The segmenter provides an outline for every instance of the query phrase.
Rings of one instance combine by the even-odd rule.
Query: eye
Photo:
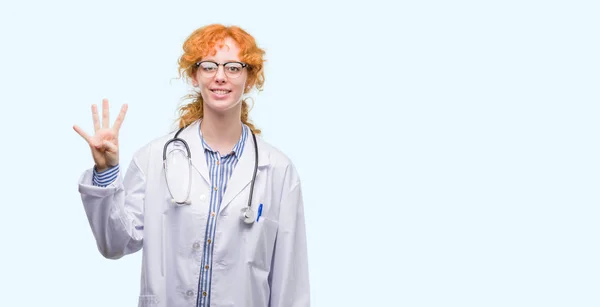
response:
[[[201,63],[200,67],[203,71],[210,72],[216,70],[217,66],[215,64],[211,63],[210,63],[204,62],[206,63]]]

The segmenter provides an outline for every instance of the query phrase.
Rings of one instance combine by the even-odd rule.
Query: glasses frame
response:
[[[217,70],[214,73],[210,78],[214,77],[217,73],[220,66],[224,66],[222,67],[225,68],[225,65],[233,63],[242,65],[242,69],[247,68],[249,65],[247,63],[235,61],[226,62],[222,63],[217,63],[219,62],[204,60],[206,61],[200,61],[195,63],[194,65],[197,69],[199,68],[201,64],[206,62],[215,64],[217,66]],[[241,74],[233,76],[233,77],[229,75],[227,71],[224,68],[224,72],[227,77],[232,78],[238,78]]]

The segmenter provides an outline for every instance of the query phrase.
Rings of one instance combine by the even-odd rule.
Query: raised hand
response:
[[[119,163],[119,149],[118,134],[125,117],[127,111],[128,105],[124,104],[121,108],[120,112],[112,127],[109,126],[109,106],[107,98],[102,100],[102,125],[100,125],[97,108],[96,104],[92,105],[92,112],[94,127],[94,135],[90,136],[78,126],[74,124],[73,128],[79,135],[85,139],[90,146],[97,171],[101,172]]]

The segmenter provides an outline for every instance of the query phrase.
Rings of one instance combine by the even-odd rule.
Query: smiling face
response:
[[[215,46],[215,53],[202,58],[193,77],[193,85],[198,87],[204,102],[204,113],[211,113],[224,114],[241,110],[241,100],[248,77],[247,69],[237,63],[242,63],[239,57],[240,50],[236,43],[231,38],[227,38]],[[226,62],[231,64],[224,65]],[[217,62],[217,66],[213,65]]]

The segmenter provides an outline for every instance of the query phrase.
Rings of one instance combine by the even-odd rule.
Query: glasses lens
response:
[[[243,68],[242,64],[238,63],[227,63],[225,66],[225,72],[227,75],[227,76],[235,78],[241,74]]]
[[[211,76],[215,74],[218,68],[218,67],[215,63],[207,62],[204,62],[200,63],[199,69],[201,73],[202,74],[206,76]]]

